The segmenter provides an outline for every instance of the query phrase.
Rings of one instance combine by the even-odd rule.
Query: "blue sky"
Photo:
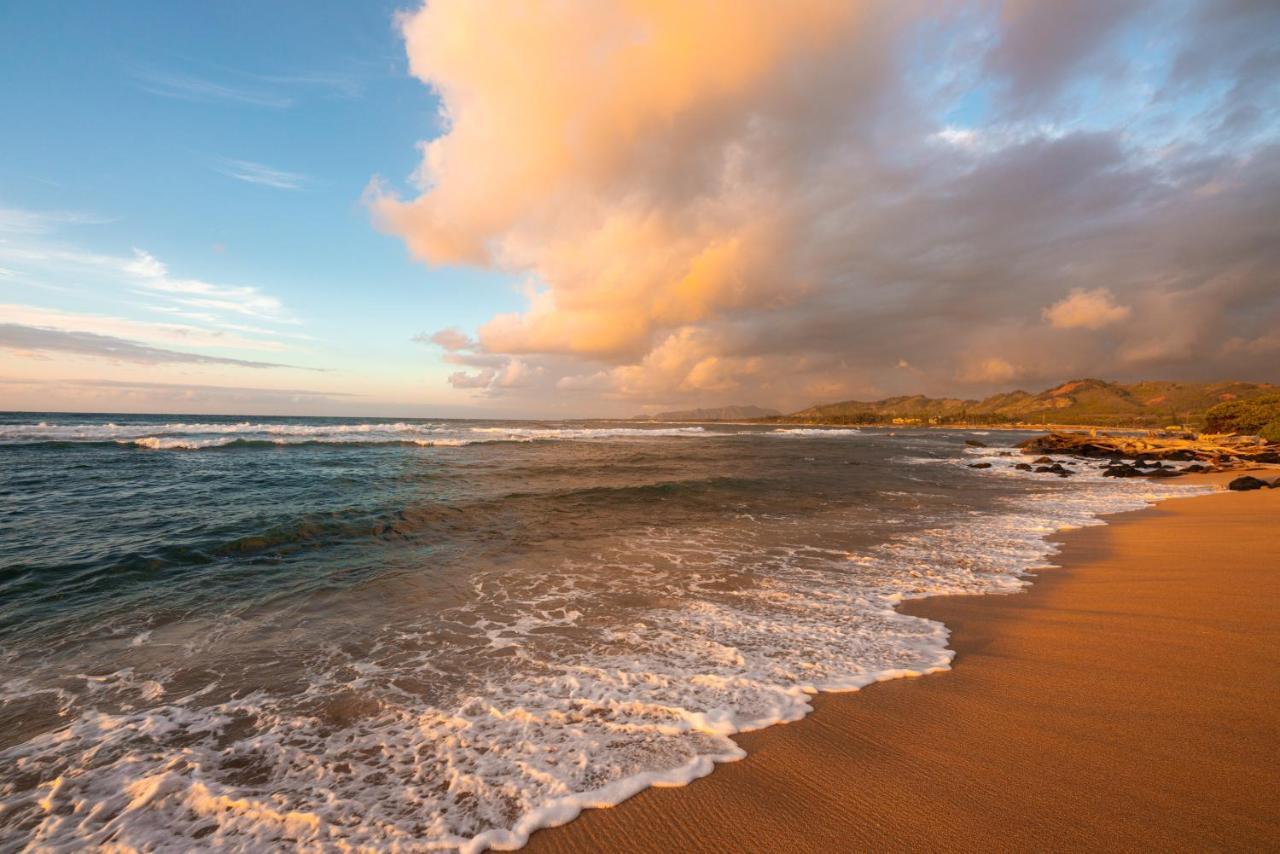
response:
[[[183,4],[155,3],[4,4],[0,17],[5,50],[0,51],[0,112],[9,130],[0,136],[0,206],[27,220],[18,233],[0,234],[0,246],[57,246],[70,251],[124,257],[143,250],[161,261],[171,274],[232,287],[252,287],[279,300],[295,322],[278,325],[290,347],[287,362],[331,371],[281,384],[348,391],[376,376],[385,401],[344,403],[357,410],[384,405],[416,412],[474,405],[444,382],[448,370],[431,350],[410,340],[425,328],[476,325],[496,310],[514,310],[521,303],[507,276],[455,268],[431,268],[411,260],[401,241],[374,229],[360,197],[373,176],[401,184],[417,165],[416,142],[438,133],[435,100],[429,89],[409,75],[391,3],[252,3]],[[174,319],[111,277],[77,266],[33,268],[0,280],[0,302],[157,322]],[[264,372],[232,372],[249,377],[212,379],[188,367],[173,383],[266,385]],[[254,358],[252,352],[234,346],[217,351],[230,357]],[[267,397],[254,408],[295,405]],[[0,268],[21,267],[10,258]]]

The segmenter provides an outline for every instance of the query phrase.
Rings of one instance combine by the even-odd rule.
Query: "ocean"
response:
[[[1013,444],[1031,434],[1010,431],[823,429],[748,425],[35,414],[0,414],[0,850],[116,845],[158,851],[209,847],[415,850],[517,848],[534,829],[568,820],[585,806],[615,803],[648,785],[685,783],[742,754],[731,734],[803,717],[813,692],[851,690],[874,681],[946,669],[951,659],[945,626],[894,611],[902,599],[932,595],[1015,592],[1053,556],[1046,535],[1193,488],[1168,481],[1104,479],[1089,465],[1070,478],[1014,471]]]

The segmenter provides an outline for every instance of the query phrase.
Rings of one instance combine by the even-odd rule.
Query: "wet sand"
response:
[[[873,685],[857,693],[819,695],[805,720],[738,737],[750,755],[680,789],[650,789],[612,809],[589,810],[569,825],[535,833],[527,850],[541,852],[1139,850],[1280,851],[1280,493],[1280,488],[1170,500],[1149,510],[1112,517],[1109,525],[1060,534],[1059,568],[1044,570],[1026,592],[1008,596],[944,597],[909,602],[902,610],[949,625],[957,657],[951,672]]]

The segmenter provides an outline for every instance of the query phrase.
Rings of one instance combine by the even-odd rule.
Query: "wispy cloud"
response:
[[[187,74],[148,68],[135,70],[134,75],[140,89],[153,95],[197,102],[229,102],[261,107],[281,109],[292,106],[295,102],[294,98],[266,88],[233,85]]]
[[[109,223],[111,219],[89,213],[76,211],[40,211],[0,207],[0,234],[43,234],[56,230],[59,226],[72,225]]]
[[[164,364],[190,364],[219,365],[254,368],[299,368],[292,365],[224,357],[159,348],[129,339],[83,331],[76,331],[5,323],[0,325],[0,348],[27,354],[61,353],[151,365]],[[312,368],[301,368],[305,370],[319,370]]]
[[[243,335],[225,329],[204,327],[181,323],[155,322],[131,319],[105,314],[67,311],[26,304],[0,304],[0,315],[5,321],[26,326],[80,331],[159,344],[266,352],[279,352],[291,349],[283,342]],[[261,330],[269,335],[271,330]]]
[[[143,288],[172,295],[173,301],[183,305],[210,309],[280,322],[297,322],[286,313],[283,305],[278,299],[250,286],[232,286],[215,284],[196,279],[170,277],[165,265],[149,253],[135,248],[134,258],[123,265],[124,271],[136,277],[137,284]]]
[[[309,183],[310,178],[304,174],[275,169],[264,164],[246,160],[223,158],[217,161],[214,168],[223,175],[253,184],[288,190],[297,190]]]
[[[289,74],[268,74],[254,75],[255,79],[268,83],[286,86],[310,87],[325,90],[332,94],[342,98],[356,98],[363,92],[363,85],[359,78],[354,75],[341,72],[302,72]]]
[[[65,275],[81,275],[86,271],[92,271],[116,280],[142,293],[165,294],[170,303],[180,306],[254,318],[261,321],[294,324],[299,322],[285,307],[281,301],[255,287],[217,284],[198,279],[173,277],[164,263],[146,251],[135,249],[132,256],[118,256],[87,252],[72,248],[29,243],[24,245],[0,243],[0,260],[16,267],[36,268]]]
[[[234,412],[239,414],[296,412],[300,414],[318,409],[329,410],[336,406],[356,406],[364,396],[345,392],[291,387],[278,388],[253,386],[157,382],[129,379],[0,376],[0,392],[5,400],[20,408],[46,410],[121,412]],[[270,375],[261,374],[265,383]]]
[[[356,98],[362,94],[364,85],[360,76],[352,73],[333,71],[306,71],[271,73],[256,73],[227,68],[214,67],[212,71],[218,78],[144,66],[134,70],[133,75],[139,88],[148,93],[164,97],[197,102],[227,102],[259,107],[282,109],[294,106],[301,96],[319,94],[345,99]]]
[[[306,397],[362,397],[363,395],[345,392],[287,388],[267,388],[198,384],[185,384],[121,380],[97,379],[68,379],[55,381],[60,384],[69,386],[129,389],[142,389],[166,391],[248,394],[260,394],[273,396]],[[0,385],[28,385],[32,381],[24,379],[0,377]]]

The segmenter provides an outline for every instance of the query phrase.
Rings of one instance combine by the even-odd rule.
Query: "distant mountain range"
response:
[[[921,395],[895,397],[876,401],[847,401],[811,407],[776,420],[838,424],[938,424],[959,423],[1000,424],[1044,424],[1148,427],[1200,423],[1207,408],[1227,401],[1244,400],[1280,392],[1279,385],[1227,381],[1207,383],[1153,381],[1128,384],[1113,383],[1096,379],[1079,379],[1036,394],[1018,390],[977,400],[926,397]]]
[[[635,420],[678,421],[734,421],[766,418],[780,415],[779,411],[750,405],[744,406],[738,405],[663,412],[650,415],[635,416]]]

